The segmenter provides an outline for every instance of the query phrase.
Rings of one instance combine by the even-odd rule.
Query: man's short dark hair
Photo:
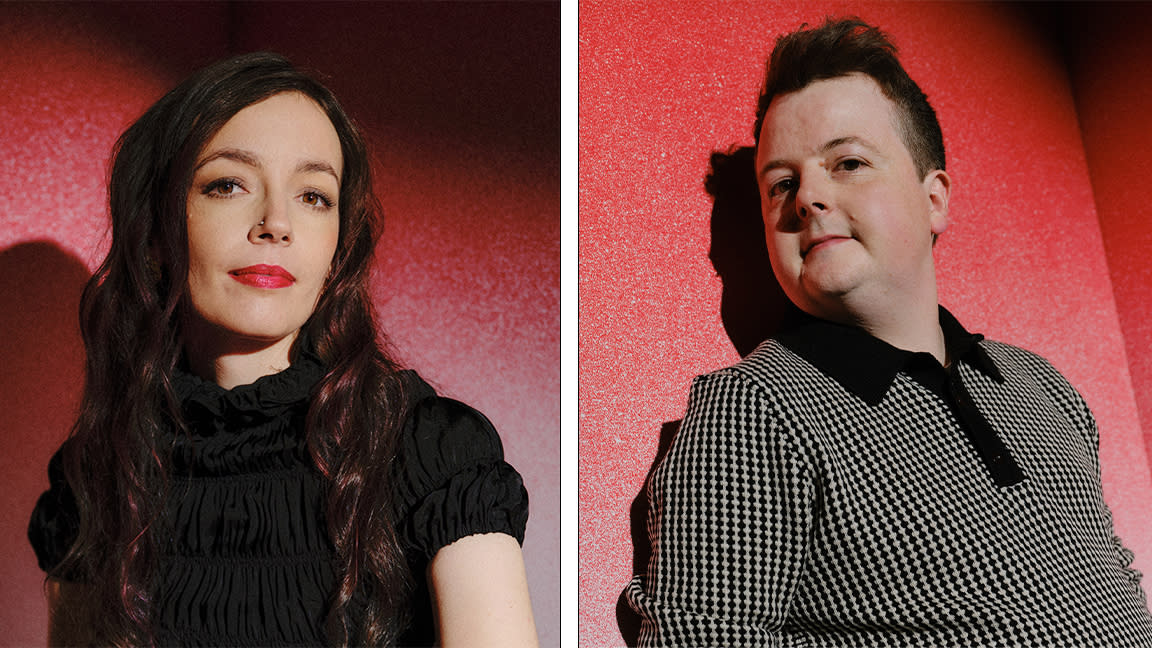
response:
[[[765,79],[758,102],[754,135],[758,145],[762,125],[769,106],[775,97],[801,90],[815,81],[841,77],[860,72],[872,78],[897,108],[898,130],[922,178],[935,169],[945,170],[945,156],[942,132],[934,110],[922,90],[909,76],[897,58],[897,49],[883,32],[857,18],[834,19],[829,17],[822,26],[812,29],[801,29],[778,38],[768,61]]]

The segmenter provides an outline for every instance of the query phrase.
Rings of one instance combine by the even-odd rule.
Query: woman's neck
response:
[[[215,336],[191,336],[185,340],[185,355],[192,373],[205,380],[210,380],[226,390],[237,386],[249,384],[264,376],[278,373],[288,368],[291,360],[289,355],[298,333],[275,341],[235,339],[222,340]]]

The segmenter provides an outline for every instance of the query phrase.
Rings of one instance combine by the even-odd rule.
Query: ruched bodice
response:
[[[316,645],[324,642],[323,623],[337,580],[337,565],[324,514],[327,483],[313,463],[305,445],[304,427],[311,391],[325,372],[317,358],[304,354],[289,369],[228,391],[185,372],[175,376],[173,387],[182,405],[187,432],[171,427],[159,447],[171,447],[169,497],[156,535],[159,554],[153,632],[161,645]],[[413,623],[402,639],[404,645],[428,645],[435,639],[424,573],[432,556],[445,545],[473,533],[503,532],[522,540],[527,516],[527,496],[518,473],[504,461],[500,438],[484,416],[459,402],[440,397],[411,371],[412,409],[403,427],[389,484],[400,543],[414,575]],[[58,453],[49,466],[52,489],[39,500],[28,531],[43,569],[49,570],[61,560],[77,530]]]

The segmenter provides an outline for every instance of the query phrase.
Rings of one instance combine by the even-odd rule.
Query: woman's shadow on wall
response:
[[[75,415],[83,382],[84,356],[77,314],[81,292],[91,273],[80,259],[51,241],[21,242],[0,251],[0,413],[0,474],[5,482],[0,497],[0,564],[4,568],[5,584],[0,595],[0,628],[11,629],[5,637],[16,645],[43,643],[43,636],[27,619],[47,616],[41,591],[45,582],[27,538],[28,520],[38,496],[48,485],[46,470],[49,458],[67,435]]]
[[[747,356],[763,341],[779,330],[796,312],[774,277],[766,244],[754,164],[755,150],[752,146],[712,153],[705,188],[712,197],[710,260],[722,283],[720,315],[726,334],[741,357]],[[630,511],[634,574],[645,574],[653,552],[646,528],[650,507],[648,487],[652,474],[667,453],[681,424],[678,420],[664,423],[661,427],[657,453],[640,492],[633,501]],[[640,619],[621,594],[616,610],[619,629],[628,647],[638,645]]]
[[[30,512],[37,493],[48,485],[45,475],[48,457],[67,435],[77,410],[84,372],[84,353],[77,314],[82,290],[91,274],[79,258],[50,241],[30,241],[0,250],[0,409],[4,414],[0,439],[0,472],[7,481],[6,497],[24,488],[20,505]]]

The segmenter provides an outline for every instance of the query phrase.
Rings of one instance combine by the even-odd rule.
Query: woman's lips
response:
[[[229,275],[234,279],[244,284],[260,288],[273,289],[291,286],[296,280],[294,276],[282,267],[274,265],[259,264],[229,271]]]

